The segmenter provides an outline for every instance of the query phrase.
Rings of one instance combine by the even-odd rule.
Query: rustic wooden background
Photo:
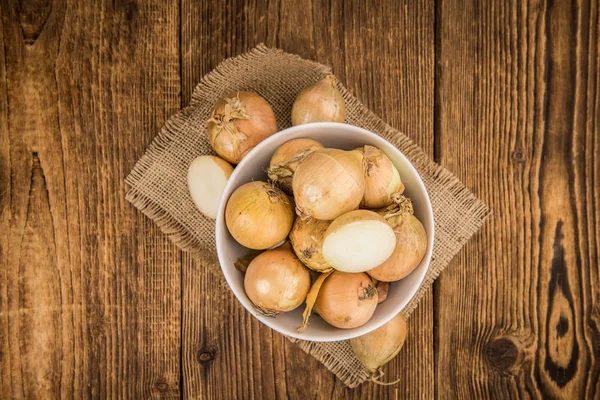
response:
[[[598,1],[444,0],[395,1],[289,0],[209,1],[121,0],[0,0],[0,347],[0,398],[275,398],[600,398],[600,132],[600,8]],[[196,263],[170,243],[150,221],[124,200],[127,188],[123,181],[167,118],[189,102],[194,85],[223,59],[243,52],[262,42],[332,66],[339,79],[374,112],[411,137],[433,157],[460,177],[494,211],[491,219],[445,271],[409,322],[410,334],[405,349],[386,369],[388,377],[403,377],[398,386],[380,387],[369,383],[351,391],[311,357],[249,316],[225,287],[220,274]]]

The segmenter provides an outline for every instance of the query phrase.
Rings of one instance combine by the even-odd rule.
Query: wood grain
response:
[[[0,398],[465,398],[600,398],[600,125],[600,7],[597,0],[565,1],[407,1],[277,0],[234,0],[230,2],[148,1],[0,0],[0,387]],[[239,305],[216,267],[179,252],[153,224],[126,202],[124,180],[168,117],[189,102],[195,84],[222,60],[248,50],[260,42],[330,65],[343,83],[374,112],[405,133],[457,175],[491,207],[494,216],[439,279],[409,321],[409,338],[400,355],[386,367],[387,376],[402,378],[397,386],[380,387],[367,383],[354,390],[346,389],[329,371],[282,336],[261,325]]]
[[[2,277],[0,284],[0,386],[3,398],[91,398],[144,397],[179,394],[180,298],[180,255],[159,230],[123,199],[126,189],[123,180],[169,114],[179,109],[178,6],[161,2],[101,2],[97,4],[70,1],[1,2],[2,19],[0,138],[1,247]]]
[[[222,60],[248,50],[261,42],[331,66],[338,77],[358,98],[395,127],[405,132],[433,156],[433,135],[434,9],[432,1],[422,1],[417,5],[402,4],[394,1],[368,2],[317,1],[306,3],[282,0],[278,2],[192,2],[182,1],[182,97],[185,105],[198,81]],[[280,335],[261,325],[245,311],[226,286],[217,266],[186,259],[183,266],[183,340],[183,375],[184,393],[191,398],[349,398],[374,397],[381,398],[434,397],[433,367],[433,297],[429,294],[409,322],[411,328],[407,348],[387,368],[388,377],[402,377],[399,386],[381,387],[368,383],[355,390],[348,390],[324,367]]]
[[[490,205],[494,215],[483,231],[450,266],[436,284],[437,347],[436,376],[439,397],[475,398],[600,398],[599,295],[600,170],[599,113],[599,9],[597,1],[466,2],[444,1],[438,11],[436,96],[440,160]]]

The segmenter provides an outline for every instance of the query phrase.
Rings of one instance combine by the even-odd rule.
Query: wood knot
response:
[[[197,356],[197,361],[202,365],[206,365],[210,363],[215,357],[214,351],[204,350],[199,350]]]
[[[521,356],[520,352],[516,344],[508,338],[502,337],[501,338],[497,338],[488,343],[486,351],[487,360],[493,367],[502,372],[506,372],[508,371],[520,362]]]
[[[170,388],[169,389],[169,384],[164,379],[160,378],[153,384],[153,390],[156,392],[161,393],[163,394],[168,392]]]
[[[518,163],[520,164],[525,163],[527,159],[524,152],[522,150],[518,149],[512,152],[512,160],[514,163]]]

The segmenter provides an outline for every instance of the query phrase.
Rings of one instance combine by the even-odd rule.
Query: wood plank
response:
[[[440,137],[441,161],[489,204],[494,216],[442,276],[436,288],[437,349],[436,377],[439,398],[599,398],[600,361],[600,283],[599,279],[600,209],[599,109],[600,99],[600,8],[597,1],[564,2],[512,1],[448,1],[442,2],[437,21],[437,132]]]
[[[52,1],[5,1],[1,3],[2,25],[2,51],[0,71],[0,177],[1,247],[0,318],[1,330],[0,373],[2,398],[102,398],[167,396],[179,396],[180,284],[180,255],[156,227],[125,201],[125,178],[167,117],[180,106],[178,48],[179,16],[177,4],[155,1],[104,2]]]
[[[285,0],[274,2],[265,1],[199,2],[184,0],[182,4],[182,98],[186,105],[198,80],[225,58],[240,54],[261,42],[332,66],[336,74],[357,97],[388,122],[406,133],[433,156],[434,12],[433,1],[399,3],[394,1],[372,2],[315,1],[307,3]],[[434,397],[433,296],[429,294],[409,322],[410,332],[407,347],[387,369],[389,377],[402,376],[401,384],[380,388],[368,383],[355,390],[348,390],[323,366],[280,335],[263,326],[249,315],[232,295],[220,273],[207,263],[197,263],[184,256],[183,269],[182,361],[184,394],[193,398],[338,398],[375,397],[379,398]]]

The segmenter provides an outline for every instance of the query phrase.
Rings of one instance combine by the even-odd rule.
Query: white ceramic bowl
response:
[[[268,138],[253,149],[236,167],[225,188],[217,214],[216,227],[216,240],[218,256],[222,270],[229,285],[237,298],[249,312],[266,325],[283,334],[300,339],[321,342],[345,340],[365,334],[379,327],[388,321],[405,307],[417,291],[429,267],[434,241],[434,225],[432,207],[425,187],[416,170],[399,150],[376,134],[355,126],[338,123],[311,123],[288,128]],[[328,324],[317,315],[313,314],[310,318],[307,329],[301,335],[296,331],[302,322],[303,305],[290,312],[281,314],[276,317],[267,317],[260,314],[255,310],[244,289],[244,275],[234,267],[234,262],[247,254],[248,250],[236,242],[229,233],[225,223],[225,210],[228,199],[235,189],[248,182],[267,179],[265,171],[274,152],[278,147],[289,140],[302,137],[311,138],[320,142],[326,147],[348,150],[367,144],[375,146],[384,151],[398,169],[402,180],[406,188],[405,195],[413,200],[415,215],[423,224],[427,233],[428,241],[427,252],[419,266],[407,277],[391,284],[386,301],[378,305],[373,316],[365,325],[352,329],[339,329]]]

